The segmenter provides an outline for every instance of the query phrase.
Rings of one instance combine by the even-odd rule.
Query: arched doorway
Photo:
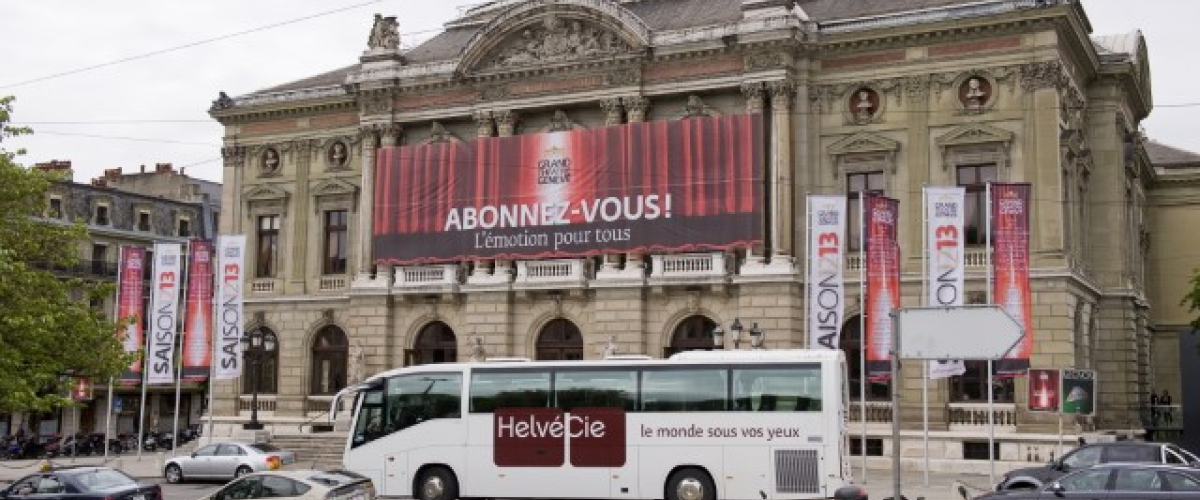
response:
[[[439,321],[430,323],[421,329],[414,344],[414,348],[406,351],[406,365],[414,365],[453,362],[458,361],[456,336],[452,329],[444,323]]]
[[[538,337],[536,355],[536,360],[583,360],[583,346],[582,335],[578,327],[568,320],[560,318],[551,321],[543,327]]]
[[[846,353],[848,377],[850,387],[851,400],[859,400],[861,392],[861,366],[863,351],[861,341],[860,316],[855,316],[850,318],[843,326],[839,341],[839,347]],[[890,381],[874,382],[868,380],[866,386],[866,400],[890,400]]]
[[[310,379],[310,394],[317,395],[329,395],[334,394],[346,386],[348,349],[347,337],[341,329],[335,326],[326,326],[316,334],[312,347],[312,361]]]
[[[669,346],[664,349],[664,358],[676,353],[693,350],[712,350],[714,347],[713,332],[717,325],[714,321],[705,316],[695,315],[685,319],[677,325],[672,335]]]

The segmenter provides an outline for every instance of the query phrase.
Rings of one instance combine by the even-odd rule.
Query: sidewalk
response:
[[[104,465],[116,468],[139,480],[151,480],[161,478],[162,463],[173,455],[169,452],[143,452],[140,458],[134,453],[119,455],[110,455],[106,461],[103,456],[75,457],[60,457],[49,460],[55,466],[90,465]],[[27,475],[38,472],[43,459],[33,459],[29,460],[14,460],[0,461],[0,484],[9,483]]]

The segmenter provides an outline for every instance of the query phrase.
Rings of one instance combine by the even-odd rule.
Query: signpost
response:
[[[893,438],[894,498],[902,498],[899,483],[899,467],[900,457],[898,397],[899,386],[898,359],[937,360],[957,359],[968,360],[986,360],[989,377],[988,388],[989,459],[991,484],[995,484],[994,427],[994,394],[990,376],[993,372],[993,361],[1002,358],[1017,345],[1025,335],[1022,326],[1001,307],[992,305],[974,305],[970,306],[905,308],[894,311],[892,370],[893,390]]]

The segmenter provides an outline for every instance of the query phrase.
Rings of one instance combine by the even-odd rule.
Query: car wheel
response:
[[[238,467],[235,472],[235,478],[240,478],[244,476],[253,472],[253,469],[248,466],[243,465]]]
[[[716,491],[712,480],[704,470],[692,467],[678,470],[670,476],[667,482],[665,496],[665,500],[716,500]]]
[[[458,485],[455,476],[447,469],[443,467],[431,467],[419,475],[414,496],[418,500],[456,500],[458,496]]]
[[[177,484],[183,482],[183,476],[181,468],[176,464],[169,464],[164,471],[164,477],[169,484]]]

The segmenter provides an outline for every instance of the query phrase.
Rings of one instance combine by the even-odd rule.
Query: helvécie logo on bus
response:
[[[626,433],[626,417],[624,408],[575,408],[569,413],[557,408],[505,408],[494,411],[493,449],[495,465],[513,467],[560,467],[564,465],[569,441],[571,465],[577,467],[620,467],[625,465]]]

